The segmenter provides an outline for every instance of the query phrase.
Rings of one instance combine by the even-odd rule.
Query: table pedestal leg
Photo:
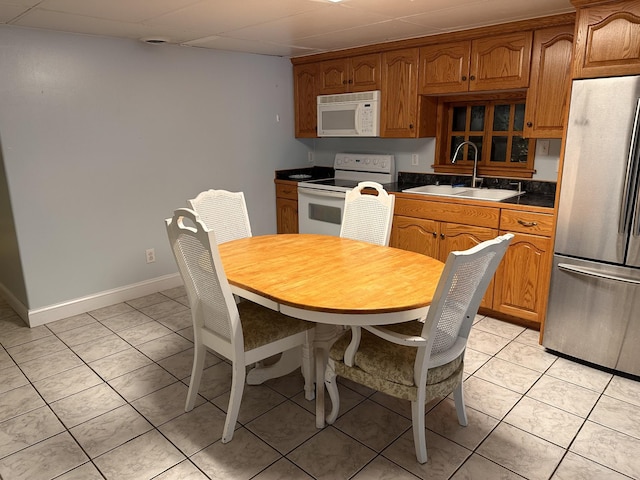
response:
[[[302,352],[300,346],[283,352],[280,359],[274,364],[266,366],[258,366],[250,370],[247,375],[246,380],[247,384],[252,385],[258,385],[269,379],[281,377],[290,373],[301,366]]]

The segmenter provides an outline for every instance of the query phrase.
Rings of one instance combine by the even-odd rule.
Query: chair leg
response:
[[[454,390],[454,400],[456,408],[459,424],[462,426],[467,426],[468,422],[467,418],[466,409],[464,401],[463,383],[462,380]]]
[[[325,372],[325,385],[332,403],[332,409],[326,419],[328,424],[333,424],[337,418],[339,411],[340,402],[337,381],[333,360],[329,359]]]
[[[185,411],[191,411],[194,407],[202,376],[206,354],[206,347],[201,343],[194,345],[194,358],[191,376],[185,407]]]
[[[418,462],[422,464],[427,462],[426,434],[425,429],[425,403],[424,398],[411,402],[412,418],[412,425],[415,449],[416,455]]]
[[[302,347],[302,354],[301,367],[304,380],[305,399],[311,402],[315,397],[315,360],[313,354],[313,338],[308,338]]]
[[[229,402],[221,442],[223,443],[227,443],[231,441],[235,430],[235,426],[239,412],[245,383],[246,369],[245,365],[235,361],[232,366],[232,382]]]

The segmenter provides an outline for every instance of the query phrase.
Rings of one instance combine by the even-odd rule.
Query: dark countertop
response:
[[[275,175],[276,180],[307,181],[312,180],[316,180],[334,177],[334,170],[332,167],[314,166],[309,167],[304,167],[292,169],[276,170]]]
[[[550,208],[554,208],[556,183],[551,182],[515,179],[483,177],[483,186],[491,188],[498,188],[516,190],[519,182],[521,189],[526,192],[522,195],[510,198],[496,203]],[[398,193],[405,189],[431,184],[454,185],[462,185],[470,187],[471,183],[471,176],[462,176],[420,173],[398,172],[398,182],[383,185],[386,191],[393,193]],[[292,169],[278,170],[274,173],[276,180],[304,181],[332,178],[334,174],[334,169],[330,167],[313,166]],[[309,178],[295,178],[299,175],[309,175]]]
[[[525,193],[496,203],[554,208],[556,183],[551,182],[501,178],[483,177],[483,187],[517,190],[520,182],[520,187]],[[386,191],[398,193],[405,189],[431,184],[471,186],[471,176],[463,176],[432,174],[423,174],[403,172],[398,172],[398,182],[384,185]]]

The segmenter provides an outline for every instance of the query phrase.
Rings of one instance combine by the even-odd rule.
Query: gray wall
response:
[[[0,177],[0,284],[31,310],[174,273],[176,269],[168,244],[162,220],[203,189],[220,188],[245,191],[254,234],[276,233],[273,170],[307,164],[307,146],[293,137],[293,102],[291,65],[289,59],[164,45],[154,46],[131,40],[103,38],[0,26],[0,149],[4,175]],[[145,263],[145,249],[156,249],[157,263]]]

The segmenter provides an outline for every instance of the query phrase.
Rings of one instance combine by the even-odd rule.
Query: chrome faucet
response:
[[[478,150],[477,146],[473,142],[469,141],[464,141],[459,144],[454,153],[451,161],[452,165],[456,163],[456,158],[459,151],[464,145],[471,145],[474,149],[474,160],[472,182],[472,188],[476,188],[476,184],[479,179],[481,186],[483,178],[478,178],[477,175]]]

